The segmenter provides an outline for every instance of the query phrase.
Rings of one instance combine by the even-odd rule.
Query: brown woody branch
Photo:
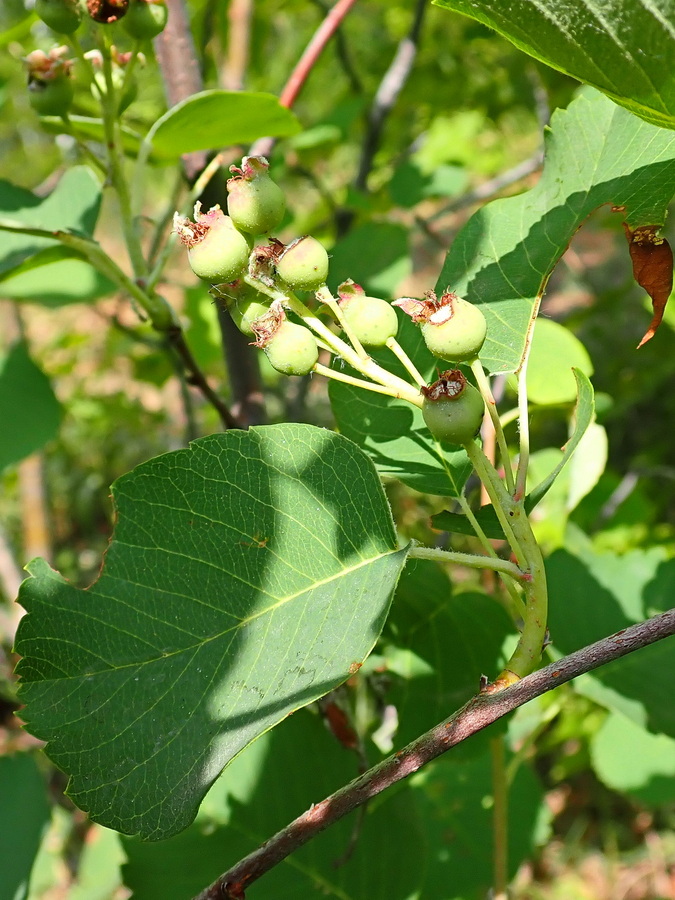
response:
[[[594,643],[535,672],[510,687],[494,692],[483,690],[447,719],[302,814],[261,846],[231,868],[193,900],[243,900],[247,888],[257,879],[329,826],[382,791],[419,770],[424,765],[527,702],[579,676],[642,648],[675,634],[675,608],[641,623],[636,624]]]

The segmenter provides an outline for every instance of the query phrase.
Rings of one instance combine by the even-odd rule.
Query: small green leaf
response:
[[[675,560],[665,560],[662,547],[633,551],[620,556],[612,553],[598,553],[588,544],[582,544],[574,554],[566,550],[556,550],[546,561],[550,606],[549,624],[552,643],[559,653],[568,654],[672,606],[672,587],[675,582]],[[575,689],[609,709],[624,714],[643,727],[675,737],[675,708],[672,702],[672,673],[675,669],[675,642],[671,639],[651,645],[576,680]]]
[[[47,248],[61,248],[56,241],[47,236],[50,231],[68,231],[89,237],[93,235],[101,203],[101,188],[88,167],[80,166],[68,170],[60,180],[55,189],[45,198],[40,198],[30,192],[6,182],[0,182],[0,219],[12,227],[13,233],[3,234],[0,255],[0,274],[11,271],[30,257]],[[43,231],[44,237],[18,233],[22,226]],[[72,250],[54,250],[63,257],[72,256]]]
[[[186,153],[251,142],[263,136],[286,137],[300,132],[300,125],[294,114],[280,104],[275,96],[263,93],[210,90],[193,95],[170,109],[154,123],[145,140],[152,147],[153,155],[159,158],[176,158]]]
[[[96,300],[115,291],[116,286],[90,265],[79,259],[64,259],[49,263],[53,249],[50,248],[29,259],[0,282],[0,292],[4,297],[36,303],[51,307],[55,307],[73,303],[92,303]]]
[[[675,192],[675,134],[642,121],[600,94],[586,88],[566,109],[554,112],[546,138],[546,153],[543,173],[537,185],[519,196],[493,201],[478,211],[459,232],[448,253],[435,290],[442,291],[448,287],[471,302],[479,304],[488,322],[488,334],[480,359],[491,373],[518,371],[548,278],[578,228],[594,210],[606,203],[625,210],[621,214],[633,230],[638,225],[662,226],[669,200]]]
[[[23,900],[27,896],[29,877],[40,843],[42,835],[49,821],[50,812],[46,785],[33,755],[25,753],[12,756],[0,757],[0,822],[4,823],[0,831],[0,897],[7,900]]]
[[[594,394],[592,385],[584,373],[577,369],[572,369],[577,385],[577,402],[574,413],[572,434],[564,447],[559,462],[551,471],[526,497],[525,508],[528,515],[544,497],[572,455],[594,419]],[[440,530],[473,535],[474,531],[468,519],[462,514],[445,511],[432,517],[433,527]],[[494,509],[490,504],[482,507],[476,512],[476,516],[487,537],[499,540],[506,539]]]
[[[584,0],[515,0],[505,5],[488,0],[434,0],[435,5],[469,16],[496,30],[524,52],[558,70],[600,89],[615,101],[652,124],[671,129],[675,128],[675,83],[664,65],[665,61],[673,58],[675,50],[672,7],[629,0],[603,0],[603,4],[592,4]]]
[[[86,591],[75,589],[42,561],[32,563],[19,600],[30,613],[22,619],[17,640],[24,717],[30,730],[48,742],[47,753],[70,777],[68,793],[93,819],[119,831],[159,840],[189,825],[204,794],[224,767],[249,743],[295,710],[336,687],[350,676],[350,667],[365,660],[381,630],[408,549],[399,550],[387,501],[372,463],[352,442],[329,431],[305,425],[280,425],[214,435],[145,463],[114,483],[117,523],[99,580]]]
[[[30,357],[25,343],[18,341],[0,363],[0,420],[3,424],[0,434],[0,471],[40,449],[57,435],[61,414],[60,406],[55,396],[48,378]]]
[[[584,346],[567,328],[552,320],[540,317],[536,320],[530,353],[527,366],[527,389],[530,402],[541,405],[558,405],[574,401],[578,392],[578,386],[572,370],[575,368],[590,377],[593,373],[593,367],[589,356]]]
[[[641,802],[652,806],[661,807],[675,800],[675,740],[665,735],[654,735],[625,716],[615,713],[609,715],[598,733],[594,735],[591,746],[591,754],[594,771],[602,782],[613,790],[631,795]]]

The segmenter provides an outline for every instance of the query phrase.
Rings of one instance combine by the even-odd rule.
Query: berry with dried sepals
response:
[[[123,18],[126,14],[128,10],[129,0],[86,0],[86,5],[89,16],[95,21],[101,24],[113,24]]]
[[[230,170],[234,176],[227,181],[228,199],[228,213],[237,227],[242,231],[255,235],[268,233],[279,225],[283,218],[285,210],[285,199],[282,190],[269,176],[269,165],[265,157],[244,157],[241,167],[231,166]]]
[[[254,323],[269,312],[272,300],[245,283],[240,278],[228,284],[220,284],[213,287],[210,293],[219,300],[224,301],[235,325],[242,333],[250,337],[255,337]]]
[[[168,10],[165,0],[130,0],[128,10],[122,22],[123,29],[133,38],[137,40],[149,40],[155,37],[163,31],[168,21]]]
[[[411,317],[413,321],[421,324],[423,337],[427,347],[433,355],[450,362],[463,362],[475,359],[483,345],[487,331],[487,324],[481,309],[446,289],[439,300],[434,292],[427,292],[425,300],[403,298],[394,302],[393,306],[398,306]]]
[[[425,422],[431,433],[438,440],[460,445],[471,441],[479,431],[484,416],[484,401],[479,391],[468,382],[460,370],[450,370],[442,373],[439,379],[428,387],[421,388],[424,395],[422,411]]]
[[[73,34],[82,22],[83,9],[80,0],[35,0],[35,11],[40,19],[54,31],[60,34]]]
[[[318,348],[315,337],[308,328],[288,321],[285,313],[278,301],[273,301],[266,315],[256,320],[252,325],[257,338],[255,345],[263,349],[274,369],[283,374],[300,376],[310,374],[318,360]]]
[[[339,304],[346,322],[354,335],[365,348],[375,348],[385,346],[388,340],[396,336],[398,329],[398,321],[395,309],[386,301],[379,298],[367,296],[364,289],[349,279],[338,287]]]
[[[328,253],[320,242],[311,236],[304,236],[295,240],[284,249],[276,263],[277,273],[290,288],[308,291],[314,291],[325,284],[328,274],[329,262]]]
[[[240,277],[247,267],[250,250],[247,240],[234,226],[231,219],[223,214],[219,206],[214,207],[205,213],[201,213],[201,204],[197,201],[194,211],[194,223],[176,213],[174,217],[174,230],[188,249],[188,259],[193,272],[203,280],[213,283],[231,282]]]
[[[74,93],[71,75],[73,61],[63,58],[68,51],[68,47],[56,47],[47,54],[40,50],[33,51],[24,60],[28,70],[28,88],[30,105],[41,115],[62,116],[66,115],[72,103]]]

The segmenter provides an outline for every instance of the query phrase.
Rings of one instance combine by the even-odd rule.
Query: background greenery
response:
[[[0,816],[0,857],[15,864],[0,876],[0,898],[20,897],[37,848],[28,895],[32,898],[188,897],[306,806],[357,773],[359,760],[326,731],[315,708],[300,712],[243,753],[205,800],[195,825],[165,844],[141,844],[92,824],[63,796],[64,778],[37,752],[38,742],[17,728],[11,645],[18,612],[12,604],[19,566],[42,554],[77,587],[95,579],[112,526],[109,484],[138,464],[218,428],[215,414],[181,384],[155,338],[104,280],[81,262],[67,260],[7,276],[0,284],[3,372],[14,388],[0,392],[2,483],[0,513],[3,560]],[[334,282],[350,276],[381,296],[419,295],[434,286],[452,238],[474,209],[469,191],[537,155],[550,110],[569,105],[579,83],[526,56],[480,22],[428,7],[415,67],[388,119],[365,186],[357,180],[367,113],[374,93],[413,17],[412,4],[365,0],[355,8],[313,72],[295,108],[304,131],[280,143],[271,162],[290,200],[285,236],[310,232],[330,246]],[[567,354],[593,378],[599,414],[584,451],[537,510],[537,535],[551,555],[552,630],[556,649],[563,653],[673,603],[675,533],[675,470],[672,451],[673,392],[672,311],[656,338],[638,352],[634,350],[650,319],[648,300],[633,281],[619,217],[603,207],[578,232],[551,280],[543,306],[544,321],[562,325],[547,340],[576,336]],[[521,898],[674,898],[675,745],[667,690],[673,671],[641,668],[639,655],[616,684],[611,669],[548,695],[517,713],[508,724],[509,763],[514,777],[511,798],[511,862]],[[487,734],[369,806],[352,858],[336,870],[331,863],[348,847],[354,822],[344,822],[259,883],[252,896],[295,897],[308,890],[340,897],[480,898],[489,884],[491,784]],[[509,646],[508,624],[475,576],[420,563],[406,569],[383,638],[361,673],[334,699],[352,710],[371,763],[391,745],[391,709],[398,710],[397,746],[460,704]],[[21,58],[34,47],[49,49],[53,37],[18,0],[6,0],[0,12],[0,177],[43,196],[78,158],[73,142],[39,121],[29,107]],[[260,0],[254,7],[245,89],[278,93],[324,12],[321,2]],[[226,380],[214,307],[177,253],[165,292],[184,317],[194,353],[215,383]],[[566,439],[572,395],[545,363],[532,372],[534,466],[544,477]],[[292,384],[264,368],[268,420],[333,424],[325,385],[319,378]],[[227,4],[189,2],[207,87],[222,85],[229,69]],[[436,542],[430,520],[445,504],[391,480],[386,489],[402,536]],[[150,54],[126,123],[142,133],[164,110],[161,80]],[[176,179],[173,164],[154,168],[147,215],[162,215]],[[114,198],[105,196],[96,236],[113,256],[122,252]],[[40,400],[29,412],[42,429],[34,446],[17,445],[26,406],[16,384]],[[94,99],[80,86],[75,112],[92,114]],[[505,188],[516,192],[537,182],[536,172]],[[298,749],[322,767],[296,764]],[[470,542],[457,536],[452,545],[461,550]],[[507,380],[505,408],[514,400]],[[429,610],[428,596],[444,598]],[[471,603],[475,617],[461,614]]]

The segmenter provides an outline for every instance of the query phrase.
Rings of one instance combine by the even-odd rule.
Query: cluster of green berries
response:
[[[121,21],[123,29],[135,40],[145,40],[153,38],[163,30],[167,22],[168,14],[165,0],[35,0],[35,10],[39,18],[55,32],[61,34],[73,34],[80,26],[83,20],[88,17],[97,23],[109,25]]]
[[[284,193],[270,177],[268,161],[261,157],[245,157],[240,167],[229,167],[233,176],[228,181],[228,215],[217,206],[204,213],[197,202],[193,220],[176,214],[173,228],[187,249],[190,266],[196,275],[212,285],[211,293],[226,305],[237,328],[265,352],[273,367],[286,375],[306,375],[318,364],[319,347],[311,329],[288,320],[283,298],[290,291],[318,292],[325,287],[329,266],[328,253],[320,242],[308,234],[286,245],[269,234],[281,224],[285,211]],[[351,340],[370,350],[387,346],[396,336],[398,328],[397,306],[420,325],[425,343],[433,355],[453,363],[471,362],[476,358],[486,337],[486,322],[481,310],[447,290],[439,299],[430,291],[422,301],[406,297],[391,304],[382,299],[368,296],[362,287],[349,280],[338,287],[339,317]],[[473,438],[481,425],[484,409],[482,397],[458,369],[447,370],[434,385],[422,388],[424,419],[437,439],[462,445]],[[271,290],[269,296],[252,285],[256,283]]]
[[[40,19],[58,34],[70,35],[75,33],[86,18],[101,24],[111,25],[119,21],[128,35],[135,40],[148,40],[159,34],[165,27],[168,16],[166,0],[35,0],[35,10]],[[29,102],[39,115],[66,116],[73,101],[72,61],[64,59],[67,48],[58,46],[48,54],[36,50],[27,57]],[[130,53],[120,53],[112,47],[112,71],[113,87],[118,90],[125,84],[124,96],[119,98],[118,113],[123,112],[136,96],[136,81],[126,82],[124,69],[131,57]],[[107,89],[98,51],[92,51],[88,56],[94,68],[94,89],[103,96]]]

